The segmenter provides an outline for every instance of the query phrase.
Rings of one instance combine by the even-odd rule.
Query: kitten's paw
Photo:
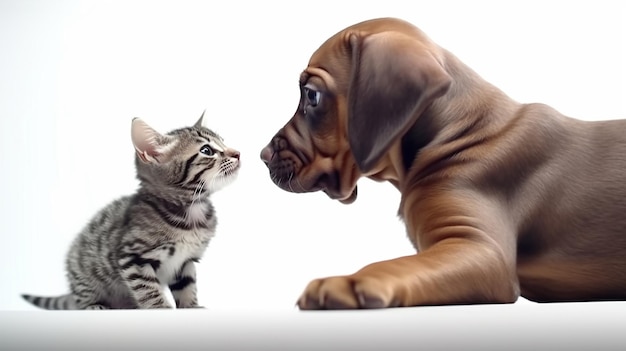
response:
[[[206,309],[206,307],[195,304],[192,304],[188,305],[181,305],[176,308],[185,309]]]
[[[169,305],[157,305],[155,306],[143,307],[140,309],[172,309],[173,307]]]
[[[85,310],[103,310],[110,309],[109,307],[101,304],[93,304],[85,307]]]

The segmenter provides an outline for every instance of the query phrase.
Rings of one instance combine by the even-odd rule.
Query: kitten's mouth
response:
[[[237,161],[236,163],[230,163],[226,165],[228,166],[221,168],[221,173],[226,176],[231,176],[236,175],[241,167],[241,161]]]
[[[238,163],[237,165],[231,168],[225,170],[224,173],[227,175],[233,175],[237,173],[238,173],[239,169],[240,169],[240,165]]]

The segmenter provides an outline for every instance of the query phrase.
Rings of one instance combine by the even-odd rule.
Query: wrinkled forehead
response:
[[[386,32],[399,32],[414,37],[418,40],[428,42],[427,36],[419,29],[406,21],[390,18],[382,18],[361,22],[346,28],[338,32],[325,41],[313,54],[310,59],[308,65],[303,74],[320,76],[328,85],[335,85],[337,89],[347,89],[353,70],[355,62],[352,62],[357,56],[366,38],[371,35]]]
[[[347,89],[352,68],[352,57],[348,39],[340,32],[328,40],[314,52],[310,59],[306,69],[301,74],[301,82],[306,80],[310,77],[315,76],[323,80],[328,89],[335,91]]]
[[[334,64],[340,63],[345,58],[350,56],[350,37],[353,31],[349,29],[345,29],[335,34],[322,43],[318,49],[313,53],[310,59],[309,65],[327,64],[331,64],[331,62],[324,62],[330,60]]]

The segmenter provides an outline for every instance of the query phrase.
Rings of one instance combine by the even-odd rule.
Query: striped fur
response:
[[[96,214],[73,241],[66,260],[66,267],[71,293],[56,297],[45,297],[22,295],[26,301],[45,309],[172,308],[163,292],[164,287],[169,287],[177,308],[198,307],[195,264],[202,256],[215,231],[217,220],[209,195],[231,182],[239,170],[239,153],[225,146],[222,139],[209,129],[202,127],[202,117],[193,127],[181,128],[162,136],[138,118],[133,120],[132,137],[137,153],[136,162],[137,174],[140,184],[135,194],[115,200]]]

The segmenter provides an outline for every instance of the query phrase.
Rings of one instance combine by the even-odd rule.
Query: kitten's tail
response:
[[[69,294],[53,297],[43,297],[24,294],[20,295],[27,301],[39,308],[51,310],[69,310],[76,309],[76,305],[73,294]]]

